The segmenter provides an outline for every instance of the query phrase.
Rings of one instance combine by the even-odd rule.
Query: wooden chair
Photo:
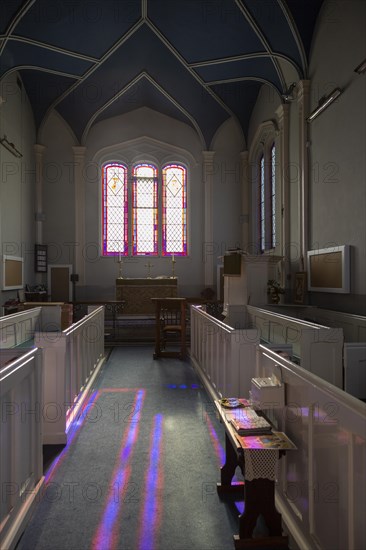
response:
[[[161,357],[178,357],[182,359],[186,357],[186,298],[152,298],[152,301],[155,302],[156,326],[156,333],[154,359]],[[171,335],[178,335],[179,350],[166,350]]]

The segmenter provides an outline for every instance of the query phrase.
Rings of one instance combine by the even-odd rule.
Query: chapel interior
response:
[[[366,545],[366,266],[366,0],[2,0],[0,7],[0,280],[1,492],[0,541],[3,549],[186,550],[261,548],[362,550]],[[267,446],[246,448],[227,419],[228,398],[245,408],[249,401],[284,439],[275,452]]]

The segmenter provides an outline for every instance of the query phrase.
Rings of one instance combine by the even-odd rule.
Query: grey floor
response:
[[[216,484],[219,479],[219,469],[224,459],[224,431],[216,417],[214,408],[188,360],[169,359],[153,360],[153,346],[114,347],[90,395],[89,402],[69,436],[68,444],[48,468],[42,498],[18,546],[18,550],[214,550],[230,550],[234,548],[232,536],[237,532],[239,510],[242,510],[242,503],[220,501],[216,492]]]

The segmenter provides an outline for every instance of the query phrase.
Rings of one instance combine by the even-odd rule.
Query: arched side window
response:
[[[258,208],[258,217],[259,225],[258,229],[259,239],[259,245],[261,253],[265,250],[265,240],[266,242],[265,228],[265,172],[264,155],[262,154],[259,160],[259,184],[258,197],[259,201]]]
[[[132,174],[132,192],[133,228],[132,251],[133,255],[158,255],[158,204],[157,181],[157,170],[155,166],[147,164],[140,164],[133,167]]]
[[[127,166],[117,163],[107,163],[102,168],[102,211],[103,255],[128,255],[128,209],[127,186]]]
[[[276,149],[274,141],[270,147],[264,149],[258,160],[258,191],[257,195],[258,199],[258,211],[257,215],[258,223],[258,244],[261,254],[265,251],[276,247],[276,156]]]
[[[276,150],[275,143],[273,143],[270,152],[270,188],[271,197],[270,195],[271,208],[271,212],[270,229],[271,233],[270,238],[271,244],[271,248],[275,248],[276,244]]]
[[[169,255],[173,254],[180,255],[187,255],[187,224],[186,220],[187,212],[186,187],[186,170],[182,165],[171,164],[164,167],[162,173],[162,255]]]

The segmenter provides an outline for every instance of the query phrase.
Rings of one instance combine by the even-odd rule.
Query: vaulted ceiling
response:
[[[293,81],[307,77],[308,59],[313,29],[323,0],[26,0],[0,0],[0,79],[14,70],[19,71],[33,109],[37,129],[54,108],[69,124],[79,142],[83,144],[92,123],[146,106],[185,122],[194,128],[207,148],[220,125],[231,116],[236,117],[246,137],[250,116],[261,86],[267,83],[269,90],[283,98]]]

